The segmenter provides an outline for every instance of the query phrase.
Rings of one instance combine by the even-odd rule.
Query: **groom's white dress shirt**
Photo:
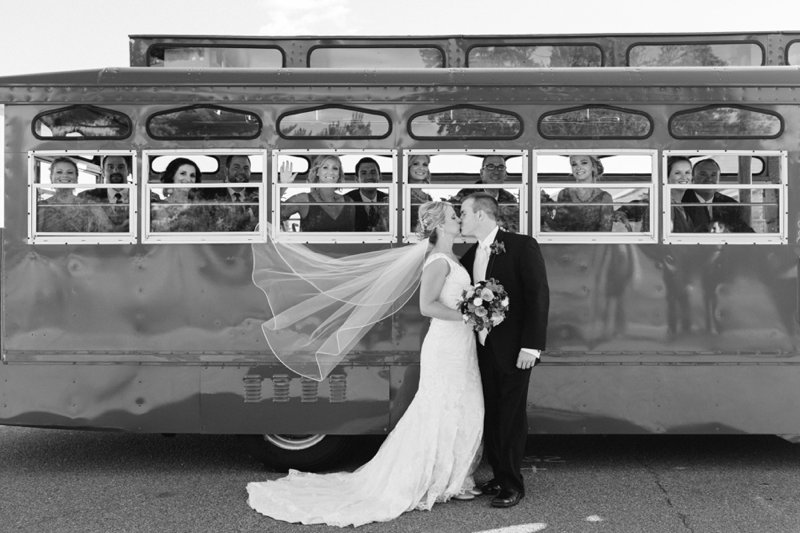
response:
[[[475,283],[485,280],[491,251],[490,245],[495,241],[495,239],[500,227],[495,227],[487,236],[486,238],[479,242],[476,251],[475,259],[473,265],[473,279]],[[539,350],[532,349],[523,347],[522,350],[538,359],[541,355]],[[488,333],[484,330],[480,330],[478,334],[480,344],[484,345]]]

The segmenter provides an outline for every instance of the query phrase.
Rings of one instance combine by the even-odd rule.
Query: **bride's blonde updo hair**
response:
[[[418,214],[418,227],[417,234],[421,239],[428,238],[431,244],[435,244],[437,238],[436,227],[444,223],[446,218],[447,208],[453,206],[449,202],[441,201],[429,201],[420,206]]]

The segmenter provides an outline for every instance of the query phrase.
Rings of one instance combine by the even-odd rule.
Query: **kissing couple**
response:
[[[356,471],[316,474],[292,470],[281,480],[248,483],[249,505],[260,513],[284,522],[346,526],[391,520],[410,510],[430,510],[434,503],[470,499],[480,495],[491,495],[491,507],[515,507],[526,494],[521,469],[528,430],[526,404],[530,374],[545,347],[549,304],[549,290],[544,262],[537,241],[529,236],[505,232],[497,226],[498,204],[493,196],[479,191],[462,200],[460,219],[451,203],[439,201],[426,202],[419,209],[419,234],[428,240],[420,284],[420,312],[432,321],[421,348],[419,387],[411,404],[383,443],[376,455]],[[493,278],[508,294],[508,308],[503,320],[489,330],[473,331],[458,308],[463,294],[476,283]],[[478,239],[459,261],[453,251],[454,240],[461,234]],[[494,477],[476,485],[473,475],[484,452]]]

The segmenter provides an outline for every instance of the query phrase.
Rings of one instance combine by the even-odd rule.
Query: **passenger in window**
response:
[[[545,195],[542,198],[542,218],[543,228],[548,228],[553,231],[572,232],[612,232],[614,214],[613,199],[608,192],[598,187],[587,186],[596,182],[602,175],[604,171],[603,165],[598,158],[588,155],[573,155],[569,158],[573,176],[580,186],[562,189],[557,196],[556,203],[561,204],[556,207],[547,207],[543,204],[553,201]],[[574,205],[576,204],[591,204],[589,205]]]
[[[107,232],[111,231],[112,224],[105,212],[100,208],[95,206],[75,195],[75,189],[71,187],[59,187],[54,190],[53,195],[46,199],[37,201],[37,230],[41,232],[77,233],[96,232]],[[50,183],[57,184],[78,184],[78,167],[74,160],[66,157],[58,157],[50,164]]]
[[[682,198],[686,191],[674,187],[671,191],[670,205],[671,203],[671,221],[673,233],[685,233],[692,232],[693,226],[684,206],[680,205],[682,201]],[[686,185],[692,183],[692,163],[687,157],[681,156],[669,156],[667,162],[667,178],[669,184],[675,184]]]
[[[207,209],[189,205],[199,200],[199,194],[197,189],[183,188],[164,188],[164,199],[151,194],[151,231],[214,231],[211,227],[212,213]],[[202,179],[202,174],[197,164],[188,158],[176,158],[170,162],[160,178],[161,183],[176,183],[180,184],[201,183]]]
[[[354,231],[373,232],[387,232],[389,228],[388,194],[373,187],[355,189],[345,194],[351,201],[366,205],[356,205],[355,210]],[[358,183],[378,183],[382,180],[378,163],[373,158],[365,157],[358,161],[355,168]]]
[[[409,156],[408,179],[409,184],[420,185],[430,184],[431,180],[431,175],[429,167],[430,163],[430,156],[422,154]],[[418,218],[419,206],[426,202],[434,200],[433,198],[421,188],[410,188],[410,216],[412,231],[416,231],[416,227],[418,223]]]
[[[476,192],[484,192],[491,195],[497,200],[499,207],[497,221],[499,226],[506,231],[519,233],[519,208],[517,198],[507,190],[500,188],[461,189],[450,202],[459,204],[469,195]],[[484,157],[480,173],[480,178],[476,183],[490,185],[503,185],[507,178],[507,169],[504,158],[498,155],[490,155]]]
[[[337,192],[335,188],[312,187],[309,193],[298,193],[286,199],[281,207],[281,221],[285,223],[293,214],[300,214],[300,231],[306,232],[339,231],[354,231],[355,225],[355,209],[351,199]],[[344,173],[340,158],[334,155],[320,155],[314,159],[308,173],[308,183],[332,184],[344,182]],[[292,172],[291,162],[284,162],[281,166],[279,175],[281,183],[291,183],[295,178],[297,174]]]
[[[681,200],[685,204],[684,209],[692,225],[692,231],[696,233],[706,233],[710,230],[712,219],[718,217],[726,220],[739,231],[753,230],[745,223],[741,206],[730,206],[730,204],[739,204],[736,200],[713,189],[687,189]],[[720,168],[718,163],[711,158],[696,162],[692,170],[692,184],[718,184],[720,177]],[[722,206],[718,204],[729,204]]]
[[[129,190],[126,186],[117,188],[101,188],[93,189],[83,192],[79,195],[83,201],[96,203],[105,205],[104,210],[112,224],[111,232],[128,232],[130,215],[129,202]],[[127,183],[130,172],[130,158],[116,155],[108,155],[101,158],[101,170],[104,183],[122,185]]]
[[[218,205],[211,211],[216,221],[216,226],[210,231],[254,231],[258,221],[258,191],[252,187],[244,187],[236,185],[249,183],[251,179],[251,165],[249,155],[228,155],[225,159],[223,170],[225,183],[230,185],[226,188],[220,188],[208,189],[203,198],[207,201],[225,205]]]

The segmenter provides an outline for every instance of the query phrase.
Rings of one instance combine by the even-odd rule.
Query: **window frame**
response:
[[[657,244],[660,219],[657,215],[657,196],[659,179],[658,168],[658,150],[652,149],[544,149],[540,150],[532,150],[531,158],[532,164],[532,234],[539,242],[546,243],[577,244]],[[563,188],[576,186],[574,181],[547,182],[541,183],[538,178],[538,155],[559,155],[563,156],[578,155],[603,155],[607,156],[620,155],[636,155],[649,156],[651,160],[651,179],[649,183],[635,184],[624,182],[601,182],[597,187],[605,190],[614,189],[646,188],[649,192],[650,201],[648,205],[650,225],[648,232],[625,233],[621,232],[564,232],[542,231],[540,193],[543,188]]]
[[[136,244],[138,240],[138,183],[138,175],[137,152],[133,150],[76,149],[74,150],[32,150],[27,152],[28,162],[28,187],[27,202],[28,206],[27,229],[27,242],[32,245],[57,244]],[[37,225],[37,186],[42,184],[35,181],[36,160],[41,156],[46,156],[52,158],[58,157],[87,156],[91,157],[122,156],[131,158],[130,180],[122,186],[113,186],[102,183],[97,183],[91,188],[107,188],[128,189],[129,227],[126,233],[64,232],[40,232],[36,229]]]
[[[408,179],[408,160],[415,155],[426,155],[432,157],[436,155],[472,155],[484,157],[491,155],[505,156],[518,156],[522,157],[520,183],[505,183],[501,185],[485,185],[481,188],[514,189],[519,189],[519,234],[528,235],[528,221],[529,217],[528,196],[530,178],[529,151],[524,149],[484,149],[471,148],[467,149],[409,149],[403,151],[402,166],[402,196],[404,208],[402,218],[402,243],[415,243],[420,241],[412,226],[410,218],[411,208],[411,189],[444,189],[479,188],[475,182],[449,183],[432,183],[424,185],[411,184]],[[459,235],[454,239],[454,243],[476,243],[476,238]]]
[[[699,244],[703,245],[738,244],[788,244],[788,150],[675,150],[663,150],[661,155],[662,179],[661,184],[662,206],[661,221],[664,229],[662,241],[666,244]],[[753,190],[758,189],[774,189],[779,190],[778,208],[780,220],[780,232],[767,234],[753,233],[672,233],[670,195],[672,188],[684,189],[691,188]],[[720,185],[699,185],[668,184],[667,161],[669,156],[699,157],[716,155],[762,157],[780,157],[780,183],[734,184],[727,183]]]
[[[671,114],[667,123],[667,130],[670,136],[675,139],[686,140],[705,140],[712,139],[735,140],[777,139],[782,136],[785,130],[785,121],[783,117],[779,112],[742,104],[732,103],[719,103],[703,106],[680,110]],[[780,126],[778,132],[772,135],[699,135],[695,136],[685,135],[676,135],[673,128],[676,120],[686,115],[689,115],[719,108],[727,108],[736,109],[772,116],[778,119]]]
[[[590,140],[594,141],[617,140],[645,140],[653,135],[655,123],[651,115],[644,111],[612,105],[604,104],[586,104],[567,108],[562,108],[542,113],[536,121],[538,134],[545,139],[552,140]],[[574,112],[593,109],[601,109],[617,111],[630,115],[635,115],[643,117],[647,120],[649,127],[646,134],[642,135],[585,136],[571,135],[553,135],[544,132],[542,127],[545,119],[552,116]]]
[[[550,47],[554,48],[559,47],[565,48],[568,47],[576,48],[580,47],[593,48],[598,50],[600,55],[600,65],[585,67],[545,67],[548,68],[597,68],[606,67],[607,63],[603,47],[596,42],[589,41],[581,42],[557,42],[545,42],[539,43],[533,42],[511,43],[504,42],[492,43],[476,43],[469,46],[466,50],[464,55],[466,68],[538,68],[536,67],[522,67],[518,66],[506,67],[498,67],[494,66],[488,67],[475,67],[470,64],[470,55],[474,49],[483,48],[499,48]]]
[[[130,116],[127,113],[106,107],[90,104],[74,104],[41,112],[36,115],[31,122],[31,131],[33,136],[37,139],[47,141],[101,141],[124,140],[130,138],[134,132],[134,126]],[[61,112],[71,111],[72,110],[86,108],[103,112],[108,112],[123,117],[128,127],[128,131],[126,135],[93,136],[41,136],[37,130],[37,124],[45,117]]]
[[[278,242],[335,244],[344,243],[371,243],[378,244],[395,243],[397,239],[397,217],[398,211],[397,190],[399,175],[397,149],[276,149],[271,151],[271,187],[272,201],[270,207],[270,238]],[[306,189],[311,187],[308,182],[280,183],[279,172],[280,167],[279,160],[280,156],[306,156],[312,159],[318,155],[335,155],[339,157],[350,155],[366,157],[373,156],[385,156],[391,158],[393,170],[391,181],[382,182],[380,188],[388,187],[389,199],[389,227],[387,232],[338,232],[334,231],[316,232],[287,232],[282,230],[280,213],[281,201],[281,189]],[[314,184],[314,188],[362,188],[358,181],[332,184]]]
[[[393,119],[388,113],[381,111],[348,105],[338,104],[325,104],[319,106],[300,108],[282,113],[275,122],[275,130],[281,138],[292,141],[297,140],[356,140],[371,139],[376,140],[385,139],[391,135],[393,130]],[[340,109],[367,114],[379,116],[385,119],[388,126],[386,133],[382,135],[363,135],[341,136],[307,135],[305,136],[293,135],[287,135],[282,131],[281,126],[283,121],[293,116],[328,109]]]
[[[521,115],[515,112],[511,111],[472,104],[456,104],[444,107],[439,107],[418,112],[411,115],[406,122],[406,131],[409,137],[415,140],[428,141],[472,141],[474,142],[499,140],[508,141],[519,139],[525,132],[525,123]],[[474,136],[463,135],[457,136],[450,136],[446,135],[438,136],[422,136],[416,135],[413,131],[413,121],[420,116],[428,116],[449,111],[463,109],[473,110],[510,116],[516,119],[519,125],[519,131],[513,136],[486,135]]]
[[[257,243],[267,241],[267,220],[266,216],[268,204],[267,196],[268,162],[266,150],[262,148],[240,148],[232,149],[211,148],[207,149],[155,149],[142,151],[142,184],[141,190],[142,222],[142,244],[162,244],[166,243],[179,244],[201,243],[214,244]],[[157,232],[150,229],[151,210],[150,189],[166,187],[160,182],[149,182],[151,159],[166,156],[183,156],[200,155],[213,156],[244,155],[261,158],[263,171],[260,182],[249,182],[247,188],[257,190],[259,194],[259,214],[256,229],[251,232]],[[195,188],[218,189],[226,186],[216,182],[201,182],[190,187]],[[224,166],[224,161],[220,161],[220,167]]]
[[[747,68],[754,68],[760,66],[764,66],[767,58],[766,50],[761,42],[747,39],[741,40],[705,40],[677,41],[673,42],[669,41],[639,41],[631,43],[625,50],[625,66],[632,68],[709,68],[709,65],[657,65],[653,66],[649,65],[631,65],[631,54],[633,49],[639,46],[645,47],[666,46],[704,46],[727,45],[754,45],[761,51],[761,62],[757,65],[745,65],[740,67],[735,65],[732,67]],[[721,67],[730,67],[733,65],[724,65]]]
[[[357,50],[380,49],[409,49],[413,50],[432,49],[436,50],[440,55],[442,65],[438,67],[428,67],[416,66],[410,68],[431,69],[443,69],[448,67],[447,62],[447,55],[444,49],[440,44],[432,43],[428,44],[390,43],[376,43],[374,44],[317,44],[310,47],[306,55],[306,64],[308,68],[331,69],[340,69],[344,68],[357,69],[375,69],[376,67],[363,65],[342,67],[341,65],[335,66],[316,66],[312,64],[312,57],[315,51],[320,50],[339,50],[344,49]],[[391,69],[396,67],[385,67],[385,69]]]
[[[255,112],[237,108],[210,103],[195,103],[193,104],[185,105],[163,109],[150,113],[145,120],[145,131],[150,139],[162,141],[175,141],[179,142],[194,141],[244,141],[253,140],[259,138],[263,132],[264,126],[264,122],[261,116]],[[167,115],[194,110],[195,109],[213,109],[228,112],[237,115],[250,115],[254,116],[257,122],[257,130],[255,134],[248,136],[216,136],[212,137],[204,136],[158,136],[154,134],[151,125],[154,119]]]

